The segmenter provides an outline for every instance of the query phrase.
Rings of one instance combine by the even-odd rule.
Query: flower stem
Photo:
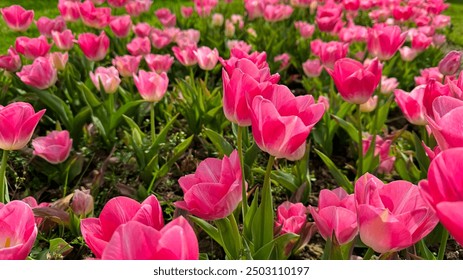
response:
[[[151,131],[151,135],[152,143],[154,143],[156,134],[155,131],[155,112],[154,107],[155,103],[153,101],[150,105],[150,119]]]
[[[5,198],[7,191],[7,186],[5,178],[6,168],[8,155],[8,151],[6,150],[3,151],[3,152],[1,164],[0,169],[0,203],[5,203]]]
[[[447,241],[449,236],[449,232],[444,228],[442,228],[441,239],[438,254],[438,260],[443,260],[444,258],[445,253],[447,245]]]
[[[275,156],[270,156],[269,159],[265,175],[264,180],[262,192],[262,198],[264,202],[266,198],[268,196],[272,197],[271,196],[270,181],[270,177],[271,173],[275,158]],[[270,203],[272,203],[271,199],[270,198]]]
[[[246,185],[245,174],[245,166],[244,162],[243,145],[243,137],[244,131],[243,127],[239,126],[238,127],[238,135],[237,139],[238,151],[240,162],[242,176],[242,209],[243,221],[246,216],[248,208],[247,199]]]
[[[371,258],[374,254],[374,250],[372,248],[368,248],[368,249],[363,258],[363,260],[370,260]]]
[[[357,109],[358,129],[358,155],[357,174],[357,178],[359,178],[363,173],[363,152],[362,133],[362,128],[361,117],[360,104],[358,104]]]

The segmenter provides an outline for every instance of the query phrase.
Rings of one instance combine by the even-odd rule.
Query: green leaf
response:
[[[426,153],[421,141],[421,139],[415,134],[417,133],[413,133],[413,140],[415,148],[415,155],[418,162],[420,166],[420,168],[423,174],[423,178],[426,178],[428,169],[429,168],[430,160]]]
[[[349,135],[352,141],[353,141],[356,143],[358,143],[359,139],[358,138],[358,130],[353,124],[342,119],[335,115],[331,115],[335,120]]]
[[[258,207],[259,194],[259,190],[260,189],[256,188],[252,202],[244,219],[244,234],[247,240],[252,240],[252,229],[251,227],[254,220],[254,217],[257,211]]]
[[[159,178],[165,176],[172,165],[183,155],[186,150],[191,144],[192,140],[193,142],[194,135],[191,135],[191,136],[175,147],[173,152],[173,156],[162,166],[158,172],[156,172],[156,178]]]
[[[220,156],[225,155],[229,156],[233,150],[232,146],[223,136],[216,132],[210,129],[206,128],[204,128],[204,132],[206,135],[211,141],[214,146],[217,150]]]
[[[377,116],[377,120],[375,124],[373,124],[373,128],[372,132],[381,130],[387,119],[390,107],[394,99],[393,100],[394,95],[391,95],[387,101],[381,106],[379,106],[378,111],[377,113],[376,111]]]
[[[82,82],[78,82],[77,85],[83,94],[88,105],[92,107],[93,109],[97,108],[102,105],[102,102],[94,95],[92,91],[89,90],[87,86],[83,83]]]
[[[189,218],[205,231],[208,235],[222,247],[224,247],[223,244],[222,239],[221,237],[218,229],[206,221],[194,216],[189,216]]]
[[[66,242],[66,241],[61,238],[50,239],[50,245],[49,252],[53,255],[60,255],[64,257],[72,251],[73,247]]]
[[[145,102],[147,102],[143,100],[136,100],[125,104],[118,109],[111,117],[110,126],[110,130],[112,130],[116,128],[119,124],[123,115],[128,111],[133,108]]]
[[[56,96],[46,91],[36,90],[33,92],[38,96],[40,101],[53,111],[58,117],[63,124],[68,128],[72,128],[73,119],[73,115],[71,110],[67,104],[62,100]]]
[[[314,150],[317,154],[322,160],[328,168],[330,172],[338,184],[342,186],[348,193],[352,193],[353,192],[353,188],[352,184],[347,178],[336,166],[331,160],[330,158],[325,155],[320,151],[316,149]]]
[[[273,170],[271,174],[271,179],[275,180],[277,182],[287,189],[292,193],[296,192],[299,186],[297,186],[296,181],[296,177],[293,175],[289,173],[285,172],[281,170]]]
[[[273,240],[274,246],[274,251],[276,259],[280,260],[284,260],[288,259],[291,254],[292,250],[287,251],[287,248],[290,243],[295,243],[299,239],[299,235],[292,233],[287,233],[285,234],[280,236]]]
[[[232,213],[229,217],[217,220],[214,221],[216,225],[222,240],[223,240],[223,247],[226,252],[228,259],[232,259],[235,260],[240,259],[240,253],[242,248],[241,237],[237,227],[235,219]]]

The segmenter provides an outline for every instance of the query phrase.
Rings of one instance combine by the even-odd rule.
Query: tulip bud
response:
[[[448,76],[453,75],[457,72],[461,65],[461,63],[462,53],[458,51],[451,51],[440,61],[438,66],[439,70],[443,75],[447,75]]]
[[[366,113],[374,111],[377,105],[378,100],[378,96],[374,96],[370,98],[369,99],[367,102],[360,104],[360,111],[362,112],[366,112]]]
[[[91,194],[90,195],[90,190],[82,190],[75,189],[71,204],[71,208],[76,215],[81,216],[85,216],[91,213],[94,209],[94,200]]]

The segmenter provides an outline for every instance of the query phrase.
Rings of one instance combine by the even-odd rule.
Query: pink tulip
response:
[[[275,227],[279,230],[280,234],[290,233],[299,234],[304,226],[307,222],[307,213],[308,209],[301,203],[296,203],[294,204],[288,201],[286,201],[279,206],[278,205],[277,212],[277,219],[275,223]]]
[[[172,14],[170,10],[167,8],[162,8],[157,10],[156,9],[155,14],[156,16],[160,22],[164,27],[172,27],[176,25],[176,18],[175,14]]]
[[[437,29],[442,29],[450,25],[451,21],[451,20],[450,16],[444,15],[436,15],[433,19],[432,23],[433,24],[431,25]]]
[[[379,162],[378,173],[382,174],[386,174],[391,172],[394,166],[395,157],[390,155],[390,149],[392,142],[391,140],[385,140],[378,135],[377,134],[375,142],[374,156],[379,156]],[[372,143],[372,135],[369,135],[368,138],[362,140],[362,144],[363,154],[366,155]]]
[[[180,10],[181,10],[181,13],[182,17],[187,18],[188,18],[192,15],[193,11],[193,7],[188,7],[182,6]]]
[[[70,153],[72,146],[72,141],[67,130],[61,131],[54,131],[50,132],[47,136],[43,137],[37,137],[32,141],[32,145],[34,149],[33,154],[40,157],[53,164],[58,164],[64,162],[68,157]]]
[[[314,54],[320,57],[320,60],[324,66],[331,69],[333,68],[336,61],[338,60],[346,57],[348,51],[349,45],[345,43],[333,41],[326,43],[322,42],[319,47],[319,48]]]
[[[90,71],[90,77],[97,90],[101,90],[100,86],[100,82],[103,87],[105,93],[110,94],[112,94],[116,92],[119,87],[119,85],[121,81],[119,77],[119,74],[116,68],[113,66],[106,68],[101,66],[96,69],[94,73]]]
[[[216,65],[217,64],[219,55],[217,49],[212,50],[208,47],[207,46],[203,46],[193,51],[197,59],[199,67],[204,70],[212,70]]]
[[[214,26],[219,27],[223,25],[224,21],[224,16],[222,14],[218,13],[214,13],[212,16],[211,23]]]
[[[310,212],[314,220],[319,232],[325,240],[334,239],[336,243],[342,245],[351,242],[356,236],[358,232],[357,219],[357,212],[355,206],[355,202],[354,195],[348,195],[346,191],[340,187],[332,191],[325,189],[321,190],[318,203],[318,208],[316,208],[309,206]]]
[[[295,97],[287,87],[282,85],[270,85],[261,94],[254,97],[252,101],[248,98],[248,103],[251,109],[252,131],[255,141],[259,148],[264,151],[277,158],[285,158],[292,161],[299,160],[304,156],[306,147],[306,140],[312,128],[322,117],[325,111],[323,104],[315,104],[312,96],[308,95]]]
[[[295,27],[299,32],[302,38],[306,39],[311,38],[315,30],[315,26],[310,24],[306,22],[300,21],[298,21],[294,23]]]
[[[389,94],[393,92],[398,86],[399,84],[396,78],[389,78],[385,76],[382,76],[381,81],[381,93],[384,94]]]
[[[425,115],[426,111],[423,103],[424,93],[426,86],[424,85],[420,85],[415,88],[409,93],[406,92],[400,89],[396,89],[394,92],[396,101],[399,107],[402,111],[406,119],[411,123],[417,125],[426,125],[427,123]]]
[[[98,29],[102,29],[108,25],[110,21],[111,17],[111,8],[96,8],[92,2],[87,0],[80,5],[80,12],[83,23],[87,26],[92,27]]]
[[[77,42],[85,56],[92,61],[99,61],[105,58],[109,48],[109,39],[103,30],[99,36],[92,33],[83,33],[78,36],[78,40]]]
[[[194,2],[194,6],[195,10],[198,14],[200,17],[204,17],[209,16],[213,8],[214,9],[216,5],[217,7],[218,1],[219,0],[193,0]]]
[[[346,28],[342,28],[339,33],[339,37],[342,42],[350,43],[351,42],[363,42],[367,41],[368,35],[368,29],[363,26],[353,25]]]
[[[149,54],[151,51],[151,43],[149,38],[147,37],[135,37],[131,42],[127,44],[127,49],[131,55],[136,56]]]
[[[0,260],[25,260],[29,254],[34,244],[38,232],[31,207],[24,202],[17,200],[4,204],[0,203],[0,222],[1,225],[0,230]]]
[[[56,83],[57,79],[57,72],[50,60],[44,57],[39,57],[34,60],[33,64],[24,66],[20,72],[17,72],[17,76],[26,84],[33,87],[40,89],[46,89],[52,86]]]
[[[372,55],[377,57],[381,60],[387,60],[391,59],[400,47],[404,44],[407,34],[406,32],[402,33],[399,26],[390,26],[376,25],[369,30],[368,40],[367,47],[368,45],[368,50]]]
[[[450,51],[439,63],[438,70],[444,75],[449,76],[454,75],[459,69],[461,65],[462,53],[463,52],[455,51]]]
[[[127,37],[129,33],[132,26],[132,23],[130,15],[127,15],[123,16],[113,17],[110,22],[109,25],[113,33],[119,38],[123,38]]]
[[[344,58],[337,61],[334,66],[334,70],[327,68],[326,69],[333,79],[336,86],[343,99],[347,102],[357,104],[361,104],[367,102],[374,92],[381,79],[381,74],[382,70],[377,59],[376,58],[366,67],[359,62],[348,58]]]
[[[18,53],[23,54],[27,58],[32,60],[38,57],[42,57],[46,55],[49,51],[51,47],[47,40],[45,36],[41,35],[40,37],[36,38],[30,38],[22,36],[16,38],[15,44],[15,48]]]
[[[36,126],[45,112],[45,109],[35,113],[34,108],[29,103],[19,102],[14,102],[4,107],[0,107],[0,149],[5,150],[19,150],[25,147],[31,138]]]
[[[133,74],[137,73],[142,57],[138,56],[125,55],[123,56],[116,56],[112,61],[113,67],[114,65],[117,69],[117,70],[122,77],[131,77],[134,75]]]
[[[424,93],[423,101],[423,105],[425,109],[426,115],[432,118],[434,117],[434,111],[433,104],[436,98],[442,96],[450,96],[452,92],[449,85],[453,83],[452,82],[445,84],[444,85],[438,82],[433,79],[430,79],[426,85]]]
[[[183,46],[183,48],[176,47],[172,47],[172,50],[176,58],[182,65],[186,66],[190,66],[194,65],[198,63],[197,58],[194,52],[197,48],[197,47],[193,45],[189,45],[187,46]]]
[[[93,212],[94,208],[94,201],[93,197],[90,193],[89,189],[82,190],[76,189],[74,192],[70,206],[75,215],[81,216],[85,216]]]
[[[183,217],[178,217],[164,227],[160,230],[154,228],[135,221],[131,221],[118,227],[103,252],[101,258],[104,260],[198,260],[199,256],[199,248],[197,238],[193,229]]]
[[[280,62],[279,72],[289,67],[291,57],[290,56],[288,53],[284,53],[276,56],[275,55],[274,62]]]
[[[145,13],[149,11],[152,4],[152,0],[136,0],[128,2],[125,6],[125,8],[128,14],[133,17],[137,17],[141,15],[143,13]]]
[[[415,50],[406,46],[401,48],[400,47],[399,51],[401,55],[402,60],[409,62],[414,60],[418,54],[419,53]]]
[[[73,22],[77,21],[80,17],[80,0],[79,2],[71,1],[64,0],[64,1],[60,0],[58,4],[58,9],[61,15],[64,19],[64,20],[69,22]]]
[[[6,24],[11,30],[19,32],[23,32],[27,30],[31,24],[33,20],[34,16],[34,10],[25,10],[22,6],[18,5],[12,5],[12,6],[1,8],[0,11]]]
[[[460,245],[463,244],[463,218],[462,214],[463,204],[463,187],[461,177],[463,173],[461,162],[463,161],[463,148],[455,148],[441,152],[431,163],[428,172],[428,180],[424,180],[420,181],[421,193],[428,204],[436,213],[439,220]]]
[[[328,113],[330,106],[330,102],[329,98],[323,95],[320,95],[318,99],[317,98],[317,103],[320,103],[324,105],[326,113],[327,111]]]
[[[443,74],[439,71],[438,67],[433,67],[429,68],[421,69],[420,72],[421,76],[415,77],[415,83],[418,85],[428,84],[430,80],[434,80],[440,83],[444,82],[443,81]]]
[[[152,26],[147,23],[142,22],[137,24],[132,28],[134,33],[139,37],[147,37],[151,34]]]
[[[66,24],[64,20],[61,16],[59,16],[54,19],[51,19],[47,17],[41,17],[37,20],[36,24],[39,31],[41,35],[51,38],[52,36],[52,31],[63,32],[66,28]]]
[[[382,253],[397,251],[404,249],[414,244],[431,232],[438,222],[436,214],[427,204],[421,195],[419,187],[407,181],[394,181],[388,184],[385,184],[371,174],[367,173],[358,179],[355,185],[355,196],[357,207],[358,220],[360,236],[362,242],[377,252]]]
[[[49,53],[47,57],[50,61],[55,69],[60,71],[64,70],[68,61],[68,53],[54,52],[53,53]]]
[[[413,15],[413,10],[411,6],[407,5],[408,6],[395,6],[392,11],[393,18],[399,21],[406,21],[410,19]]]
[[[151,42],[153,46],[157,49],[161,49],[165,47],[171,43],[172,42],[172,38],[169,35],[162,31],[158,29],[152,29],[150,36]]]
[[[165,94],[166,93],[169,81],[167,74],[163,71],[160,75],[155,72],[147,72],[143,70],[139,70],[138,76],[134,74],[133,76],[135,84],[140,94],[143,99],[149,102],[156,102],[160,101]]]
[[[101,258],[115,233],[121,226],[131,221],[145,225],[157,230],[163,229],[164,224],[162,210],[158,201],[154,195],[151,195],[140,204],[131,198],[120,196],[112,199],[107,202],[98,218],[88,218],[81,220],[81,229],[82,235],[86,243],[98,259]],[[138,240],[140,232],[138,231],[138,238],[127,238],[126,241],[134,240]]]
[[[308,60],[302,64],[302,67],[305,74],[309,77],[319,77],[323,68],[321,64],[319,59],[310,60],[311,59]]]
[[[242,188],[241,171],[239,159],[236,149],[228,156],[224,156],[222,160],[214,158],[208,158],[201,162],[197,168],[195,174],[191,174],[184,176],[179,179],[179,183],[184,193],[184,200],[175,202],[176,207],[187,210],[193,215],[206,220],[215,220],[224,218],[232,214],[242,199]]]
[[[288,5],[278,4],[273,5],[269,4],[271,5],[265,5],[264,11],[263,15],[265,20],[269,22],[276,22],[284,20],[289,18],[293,12],[293,8],[292,7]]]
[[[129,1],[130,0],[107,0],[107,2],[111,7],[120,8],[125,6]]]
[[[335,27],[341,19],[342,13],[342,8],[339,6],[326,4],[328,5],[318,7],[316,16],[315,21],[320,31],[325,32],[332,32],[335,28]]]
[[[144,57],[144,58],[150,70],[155,72],[159,74],[163,72],[168,72],[170,69],[174,61],[174,57],[168,54],[164,55],[154,54],[149,54]]]
[[[378,101],[378,96],[376,95],[371,97],[364,103],[360,104],[360,111],[368,113],[373,111],[376,109]]]
[[[412,39],[411,44],[412,48],[418,51],[423,51],[428,48],[433,41],[433,38],[428,36],[421,32],[419,32],[413,36]]]
[[[10,47],[8,50],[8,54],[0,56],[0,69],[3,69],[10,72],[14,72],[18,71],[21,67],[22,65],[20,56],[18,54],[14,48]]]
[[[252,46],[248,44],[244,41],[240,40],[229,40],[227,43],[227,48],[231,50],[236,49],[238,49],[244,52],[248,53],[251,51],[252,47]],[[220,58],[219,59],[220,61]]]
[[[187,29],[189,30],[184,30],[177,33],[175,37],[175,41],[179,47],[182,47],[186,45],[194,45],[196,46],[200,39],[200,33],[198,30],[194,29]]]
[[[28,196],[21,200],[24,202],[29,205],[32,209],[37,208],[46,208],[50,206],[50,203],[46,202],[41,202],[43,203],[38,204],[35,198],[31,196]],[[39,228],[42,223],[45,219],[46,218],[36,217],[35,218],[35,222],[38,228]],[[1,209],[1,205],[0,207]]]
[[[432,38],[432,43],[435,47],[439,47],[446,43],[447,42],[446,37],[444,34],[440,34],[436,33]]]
[[[52,31],[52,36],[55,46],[61,50],[67,51],[72,49],[74,44],[74,36],[71,30],[68,29],[60,33],[56,31]]]

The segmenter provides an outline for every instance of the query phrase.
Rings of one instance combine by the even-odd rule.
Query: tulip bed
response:
[[[463,8],[454,1],[436,0],[230,0],[159,1],[145,0],[59,0],[43,7],[41,1],[0,1],[3,22],[0,28],[4,39],[0,64],[0,259],[279,259],[462,259],[463,237],[463,76],[458,25],[452,26],[450,15]]]

